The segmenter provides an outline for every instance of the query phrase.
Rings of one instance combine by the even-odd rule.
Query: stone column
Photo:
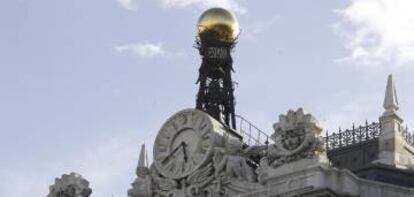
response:
[[[381,123],[382,131],[381,135],[379,137],[379,160],[376,162],[401,168],[407,168],[409,165],[409,160],[414,159],[412,154],[408,154],[407,149],[412,149],[412,147],[406,143],[401,134],[401,125],[403,121],[399,113],[399,104],[394,81],[392,75],[389,74],[386,88],[385,97],[383,106],[385,110],[381,117],[379,119]]]

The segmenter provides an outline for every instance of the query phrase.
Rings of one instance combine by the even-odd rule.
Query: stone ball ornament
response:
[[[237,19],[234,14],[227,10],[222,8],[212,8],[205,11],[199,18],[197,26],[198,34],[201,37],[203,37],[203,34],[212,33],[217,36],[215,39],[225,42],[234,42],[240,32],[239,25]]]

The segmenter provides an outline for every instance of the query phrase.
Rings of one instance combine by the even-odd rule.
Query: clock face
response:
[[[155,165],[161,174],[167,177],[175,179],[185,177],[197,169],[204,164],[211,154],[213,147],[214,137],[213,127],[209,116],[204,112],[194,109],[190,109],[179,112],[170,118],[161,128],[156,138],[154,145],[154,161]]]

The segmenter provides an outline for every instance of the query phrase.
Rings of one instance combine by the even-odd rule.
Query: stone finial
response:
[[[409,144],[405,141],[406,133],[405,129],[402,126],[403,120],[398,112],[399,108],[395,85],[393,80],[392,75],[389,75],[386,89],[386,93],[384,101],[384,105],[385,111],[380,118],[381,126],[381,133],[379,137],[379,158],[376,162],[400,168],[414,168],[414,148]]]
[[[128,190],[128,197],[148,197],[152,196],[153,191],[153,187],[152,183],[153,181],[151,175],[152,171],[151,170],[148,166],[148,160],[147,153],[145,148],[145,144],[142,144],[138,162],[138,165],[136,169],[136,173],[137,177],[132,184],[131,183],[132,188]]]
[[[399,131],[400,129],[400,125],[403,121],[399,113],[399,105],[394,81],[392,75],[389,75],[388,77],[383,106],[385,110],[380,119],[382,126],[383,133],[394,133],[394,131]]]
[[[145,144],[142,144],[139,158],[138,167],[148,167],[148,159],[147,152],[145,146]]]
[[[145,146],[145,144],[142,144],[139,158],[138,163],[138,165],[136,171],[137,176],[145,176],[142,174],[146,174],[147,168],[148,170],[148,157],[147,152]],[[145,172],[143,172],[144,170]]]
[[[89,186],[89,182],[80,175],[76,173],[73,172],[68,175],[69,174],[63,174],[61,178],[57,178],[55,179],[55,183],[49,187],[49,193],[46,197],[88,197],[92,194],[92,190]]]
[[[386,114],[393,113],[397,112],[399,109],[399,105],[396,90],[394,81],[392,75],[389,75],[388,78],[385,95],[383,106],[386,111],[385,112]]]

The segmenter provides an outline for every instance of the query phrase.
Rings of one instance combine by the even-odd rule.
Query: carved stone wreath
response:
[[[274,124],[274,128],[275,132],[271,137],[274,141],[276,143],[269,147],[269,154],[274,158],[271,158],[272,162],[272,166],[276,167],[289,162],[303,158],[313,157],[317,151],[323,151],[323,144],[319,136],[319,135],[322,130],[317,121],[311,114],[305,114],[302,108],[300,108],[296,111],[291,110],[285,115],[280,115],[279,122]]]
[[[283,130],[279,128],[280,129],[276,130],[274,136],[273,134],[273,139],[275,142],[275,144],[281,152],[279,152],[279,154],[284,155],[290,155],[295,153],[301,150],[302,147],[307,136],[305,132],[305,129],[301,128],[290,130]]]

